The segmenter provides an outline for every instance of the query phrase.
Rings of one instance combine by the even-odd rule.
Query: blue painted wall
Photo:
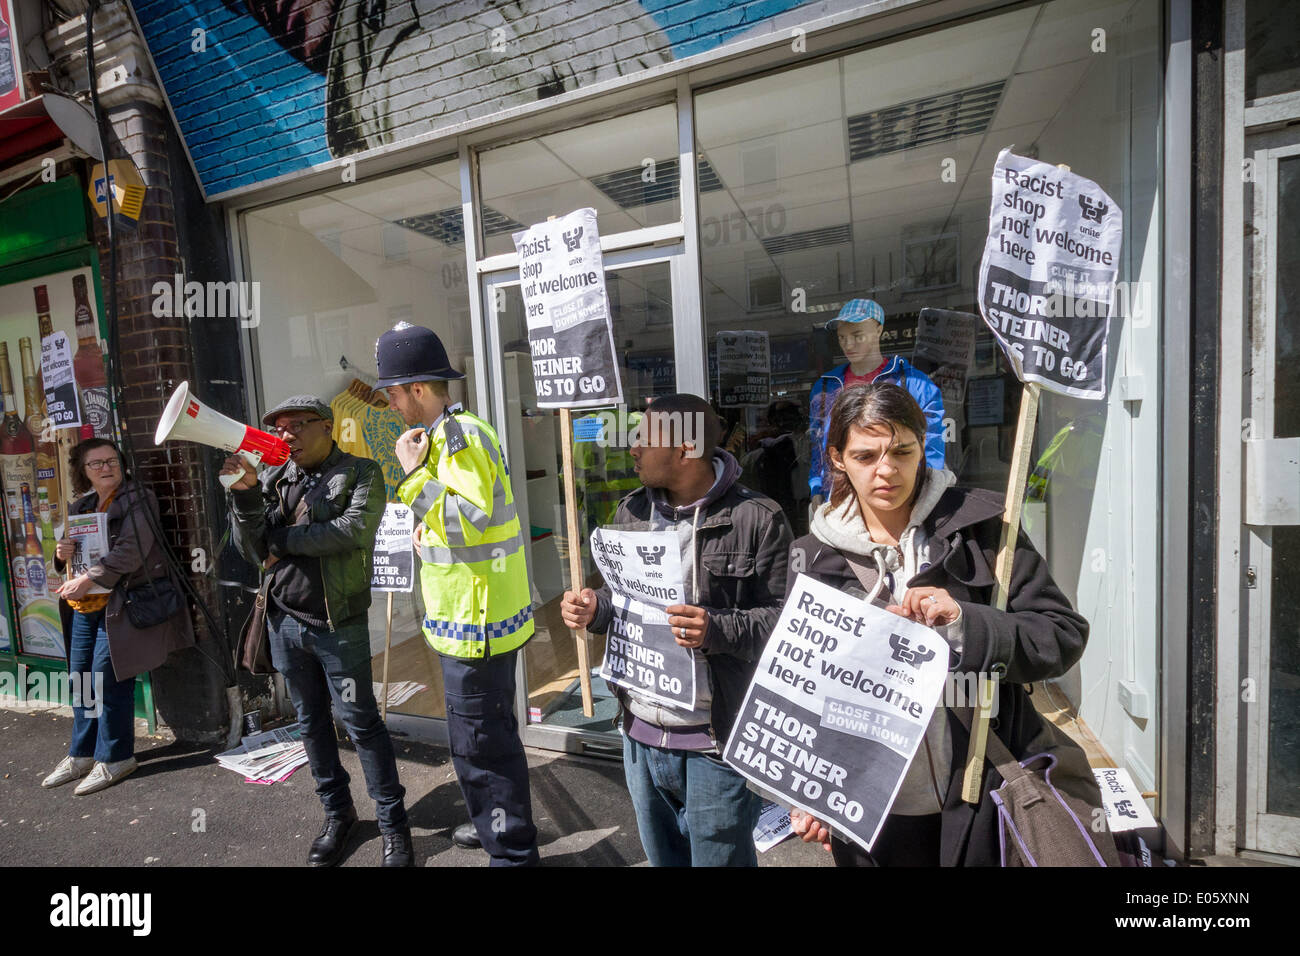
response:
[[[216,196],[367,149],[392,145],[458,123],[606,79],[631,76],[655,66],[711,50],[748,33],[777,29],[857,4],[842,0],[531,0],[502,3],[430,0],[133,0],[134,9],[207,195]],[[317,38],[314,55],[293,43],[306,33]]]

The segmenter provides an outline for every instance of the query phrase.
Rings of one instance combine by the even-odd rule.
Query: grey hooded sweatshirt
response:
[[[681,568],[686,580],[686,590],[691,604],[700,605],[698,581],[696,535],[701,515],[711,503],[721,497],[738,479],[741,471],[738,461],[726,451],[717,448],[712,461],[715,477],[714,484],[700,500],[681,507],[671,506],[663,489],[649,489],[653,505],[649,525],[651,531],[671,531],[677,534],[681,549]],[[628,709],[632,715],[657,727],[669,729],[680,727],[708,725],[711,721],[712,691],[708,666],[702,651],[692,650],[695,672],[696,700],[694,710],[670,708],[640,695],[635,691],[627,689]]]

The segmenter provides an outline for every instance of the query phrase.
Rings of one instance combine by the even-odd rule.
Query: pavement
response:
[[[306,766],[281,784],[255,785],[216,764],[212,749],[176,741],[167,733],[148,736],[143,721],[137,721],[135,749],[140,768],[120,783],[89,796],[74,796],[74,783],[46,791],[39,784],[66,753],[72,723],[68,709],[0,709],[0,865],[43,866],[301,866],[324,818]],[[543,866],[647,866],[620,762],[528,749],[535,823]],[[450,832],[467,817],[447,749],[395,737],[400,779],[405,787],[417,864],[429,867],[486,867],[487,854],[454,846]],[[357,757],[349,742],[340,746],[361,821],[342,866],[374,866],[380,861],[381,842]],[[821,848],[790,839],[759,857],[763,867],[830,866],[832,860]]]

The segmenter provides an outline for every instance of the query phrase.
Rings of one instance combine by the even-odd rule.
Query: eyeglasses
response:
[[[272,426],[275,431],[283,433],[288,433],[295,436],[300,435],[303,430],[307,425],[326,420],[322,418],[314,418],[296,422],[292,422],[285,425],[276,425]]]
[[[118,467],[118,462],[116,458],[111,459],[89,460],[84,462],[85,467],[93,471],[102,471],[114,469]]]

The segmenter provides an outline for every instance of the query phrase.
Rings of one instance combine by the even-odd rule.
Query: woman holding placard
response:
[[[989,491],[957,488],[952,471],[928,468],[925,461],[926,418],[909,392],[893,384],[875,383],[842,389],[830,414],[826,440],[833,478],[830,499],[813,514],[810,533],[792,545],[790,567],[936,630],[950,645],[950,671],[996,678],[997,695],[991,729],[1018,756],[1028,751],[1046,726],[1029,699],[1025,684],[1063,675],[1082,655],[1089,627],[1052,581],[1045,563],[1022,533],[1016,545],[1007,612],[990,607],[1003,513],[1003,497]],[[969,734],[958,708],[974,707],[977,701],[952,692],[976,688],[975,680],[950,681],[870,853],[833,835],[826,824],[797,809],[791,813],[794,830],[807,842],[822,842],[841,866],[999,865],[997,814],[988,793],[1002,783],[995,770],[986,767],[979,806],[962,802],[962,784]]]
[[[90,516],[103,514],[101,542],[83,547],[81,556],[67,529],[56,547],[56,568],[61,572],[71,562],[69,579],[58,589],[73,701],[74,724],[68,755],[41,784],[48,789],[85,776],[74,792],[78,795],[92,793],[114,784],[134,771],[134,677],[161,664],[171,651],[194,644],[187,606],[169,575],[164,547],[152,531],[160,521],[156,496],[124,473],[118,448],[107,439],[90,438],[73,448],[70,464],[74,492],[83,495],[68,507],[68,525],[90,525],[88,539],[96,538]]]

